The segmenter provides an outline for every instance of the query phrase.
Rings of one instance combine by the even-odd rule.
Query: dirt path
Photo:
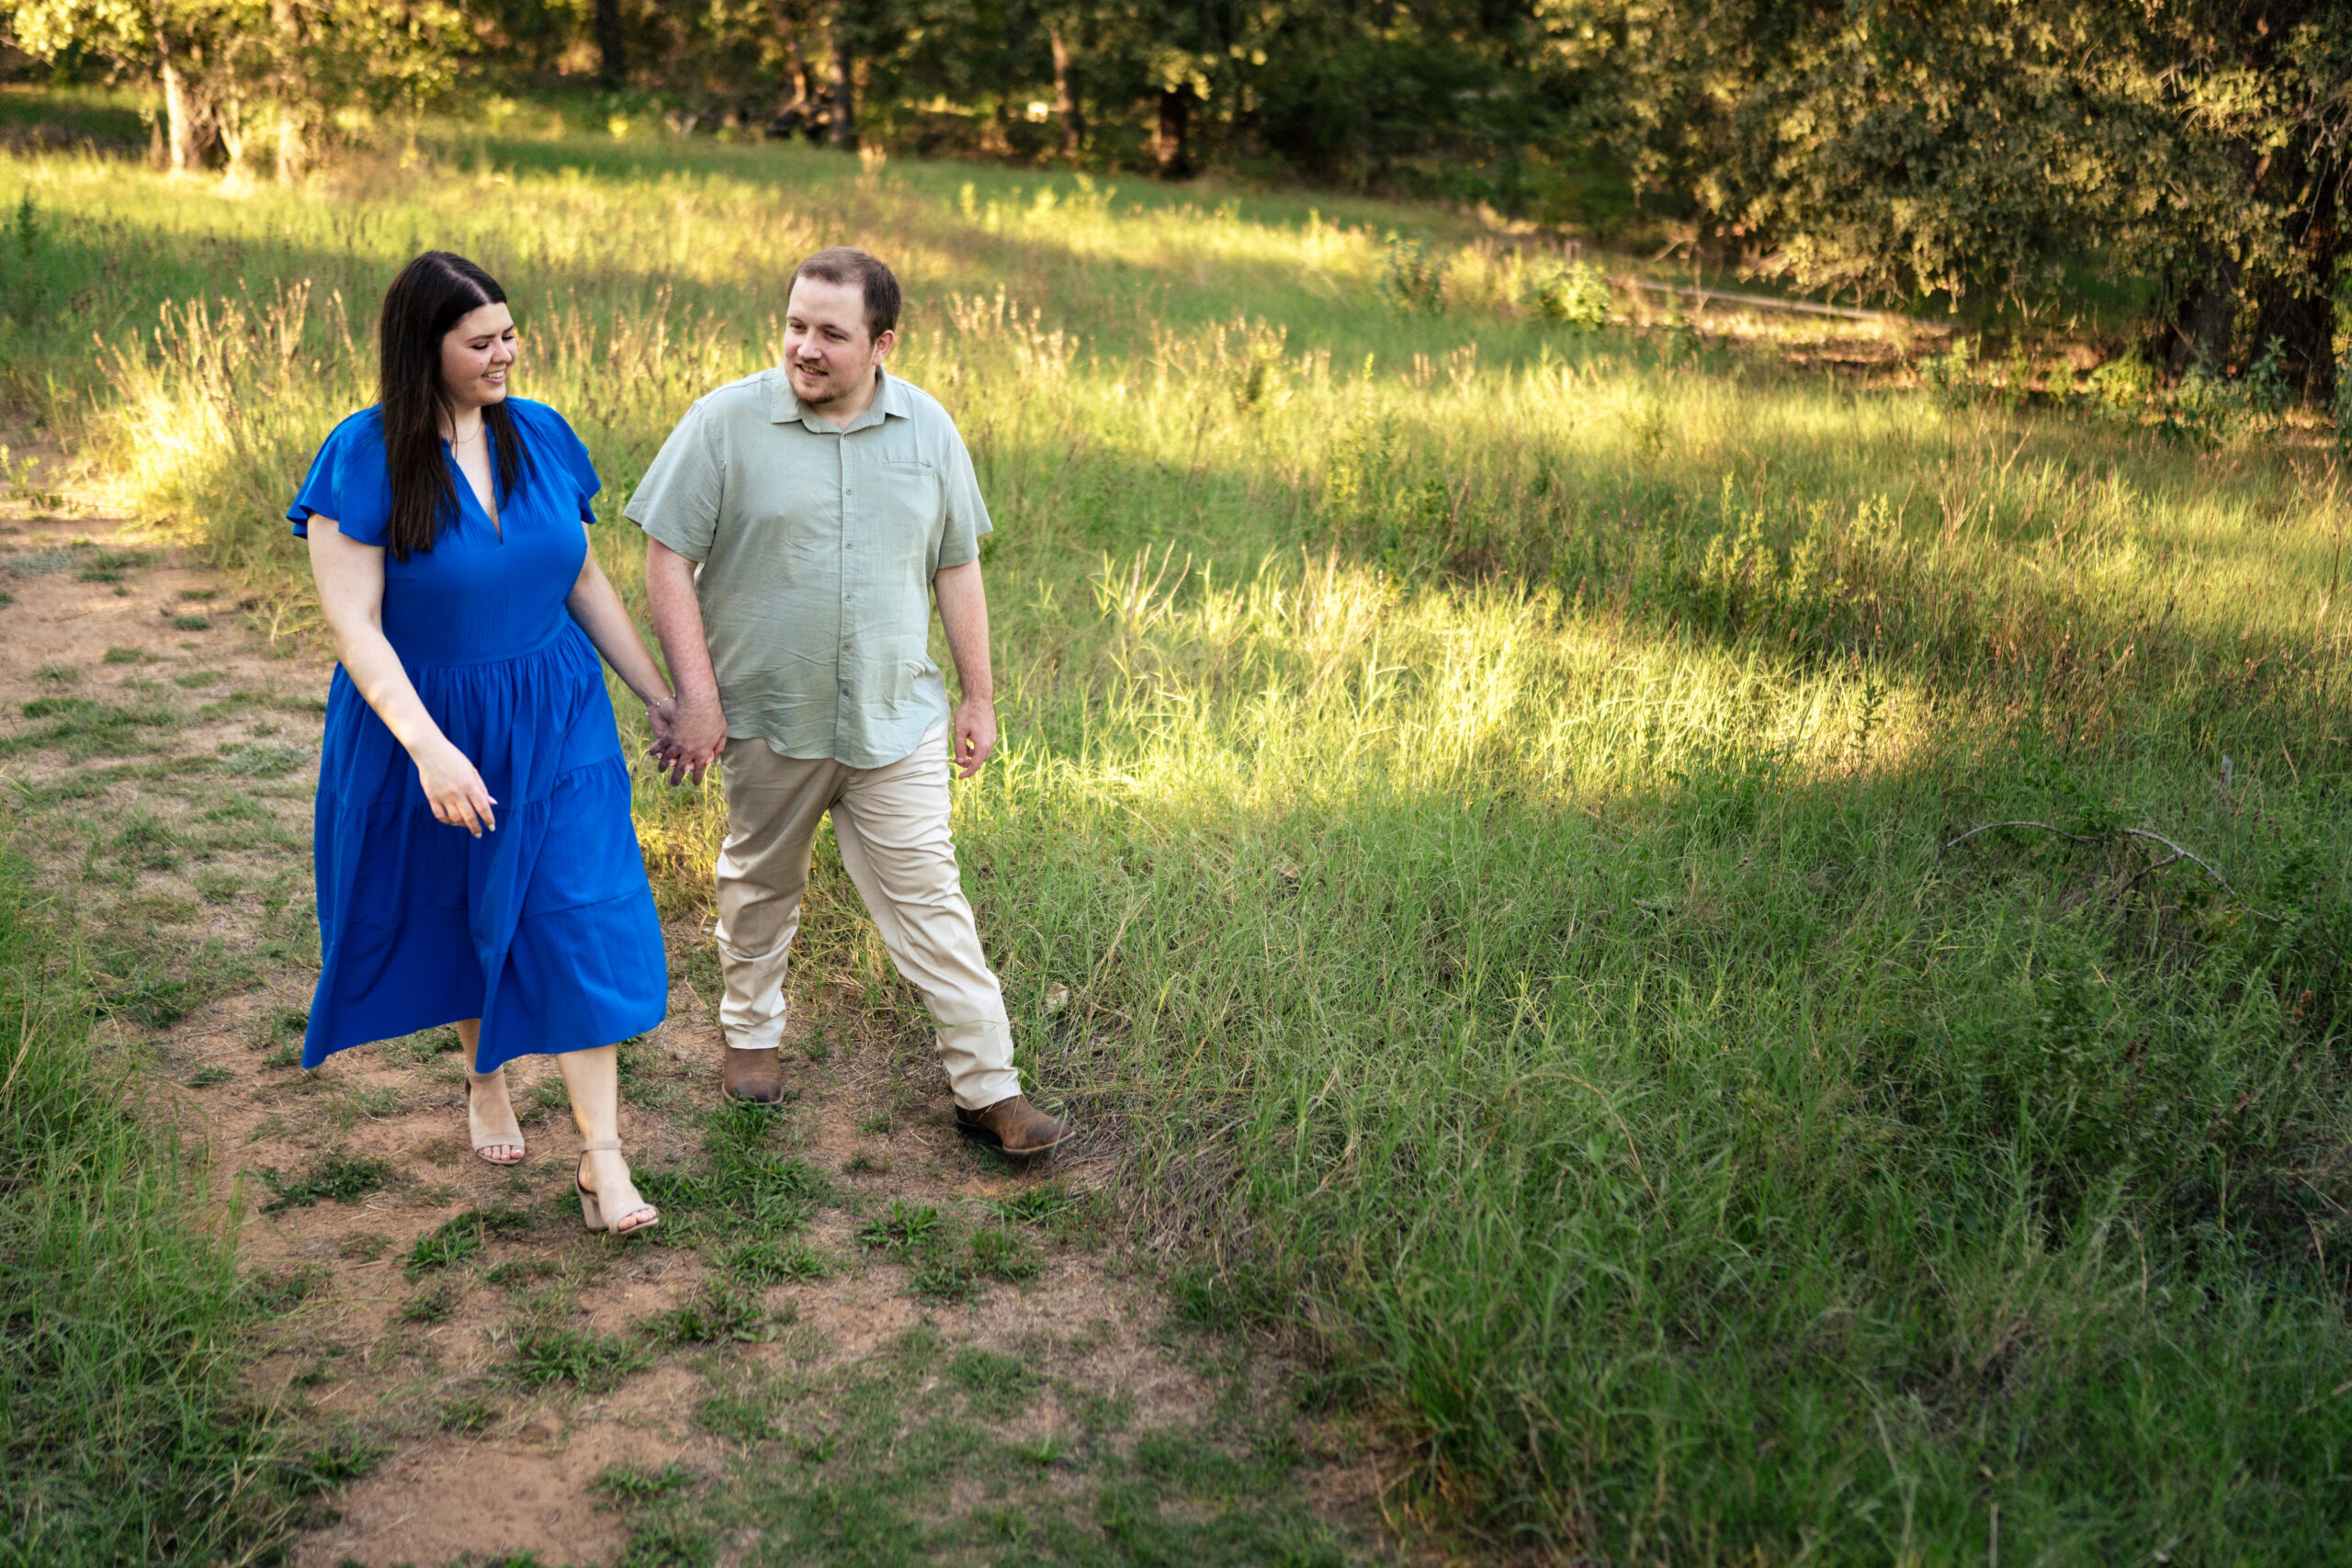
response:
[[[1232,1338],[1170,1327],[1169,1305],[1110,1238],[1100,1154],[1023,1173],[954,1137],[944,1086],[916,1029],[879,1034],[826,995],[849,977],[805,976],[801,1048],[786,1050],[795,1103],[763,1116],[719,1106],[709,937],[688,923],[670,929],[671,1020],[623,1051],[624,1135],[664,1226],[627,1242],[584,1234],[569,1187],[577,1142],[551,1063],[513,1068],[532,1155],[503,1171],[469,1156],[455,1037],[447,1030],[344,1053],[312,1074],[296,1060],[318,956],[308,830],[329,660],[316,649],[266,637],[229,582],[99,518],[28,516],[16,504],[0,529],[0,757],[15,837],[80,923],[106,1007],[105,1035],[149,1067],[154,1106],[204,1148],[220,1196],[243,1195],[240,1255],[271,1307],[256,1387],[310,1456],[298,1564],[633,1563],[1067,1561],[1356,1562],[1365,1551],[1363,1473],[1296,1413],[1284,1366]]]

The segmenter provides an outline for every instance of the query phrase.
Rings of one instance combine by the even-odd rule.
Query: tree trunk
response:
[[[283,184],[293,184],[300,181],[310,166],[311,153],[304,112],[300,105],[282,100],[277,106],[277,131],[275,155],[277,179]]]
[[[2211,250],[2200,250],[2200,259],[2206,263],[2199,277],[2184,295],[2177,310],[2169,366],[2177,375],[2200,364],[2218,375],[2224,367],[2232,347],[2231,333],[2238,303],[2243,270],[2241,263],[2232,256],[2210,261]]]
[[[213,127],[226,157],[228,175],[232,181],[241,181],[249,173],[247,152],[250,141],[245,102],[240,96],[229,96],[221,99],[213,116]]]
[[[199,130],[200,115],[192,87],[167,53],[160,68],[164,98],[168,165],[173,173],[186,173],[202,165],[202,144]]]
[[[277,56],[280,65],[274,81],[275,142],[274,158],[276,178],[283,185],[299,181],[309,167],[309,104],[304,94],[307,84],[299,67],[300,52],[307,40],[302,17],[293,0],[270,0],[271,22],[277,34]]]
[[[625,82],[627,74],[626,47],[619,0],[596,0],[594,14],[594,33],[599,54],[599,78],[606,87],[618,86]]]
[[[798,28],[786,8],[771,0],[771,11],[786,53],[786,78],[793,87],[790,98],[777,107],[770,117],[766,133],[784,140],[812,130],[813,115],[809,76]]]
[[[1159,177],[1170,180],[1189,179],[1193,173],[1188,139],[1191,96],[1189,88],[1163,88],[1159,94],[1158,124],[1154,139],[1154,153]]]
[[[2285,278],[2269,281],[2262,289],[2260,309],[2249,351],[2256,355],[2263,355],[2275,338],[2280,345],[2279,367],[2300,400],[2309,401],[2315,379],[2325,383],[2333,359],[2334,302],[2323,292],[2303,293],[2301,278]]]
[[[1057,20],[1048,27],[1055,76],[1056,107],[1061,125],[1061,153],[1064,158],[1075,164],[1080,156],[1084,128],[1078,93],[1075,56],[1067,42],[1061,24]]]
[[[830,138],[831,143],[836,150],[855,151],[860,143],[856,127],[855,51],[850,29],[847,6],[840,6],[835,8],[831,31],[834,57],[833,101]]]

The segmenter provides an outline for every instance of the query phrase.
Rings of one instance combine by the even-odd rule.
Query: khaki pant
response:
[[[729,822],[717,865],[718,940],[726,984],[720,1021],[730,1047],[766,1048],[781,1044],[786,1025],[785,981],[788,951],[797,932],[815,830],[830,810],[841,856],[895,965],[923,997],[937,1030],[937,1051],[958,1106],[976,1111],[1021,1092],[1000,984],[986,962],[962,886],[949,828],[949,765],[944,726],[930,731],[909,758],[879,768],[854,769],[832,761],[782,758],[759,739],[730,739],[721,764]]]

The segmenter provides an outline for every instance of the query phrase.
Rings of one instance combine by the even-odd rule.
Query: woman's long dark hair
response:
[[[474,264],[449,252],[433,251],[419,255],[404,267],[387,291],[379,321],[379,399],[391,499],[386,544],[398,560],[431,548],[442,529],[456,520],[459,502],[442,445],[441,422],[456,412],[442,377],[442,345],[444,337],[471,310],[507,299],[500,285]],[[481,410],[492,444],[495,488],[502,505],[530,463],[510,412],[502,400]]]

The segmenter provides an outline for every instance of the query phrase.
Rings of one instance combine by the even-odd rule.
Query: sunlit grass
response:
[[[277,514],[323,432],[369,398],[368,307],[398,262],[427,243],[474,253],[514,291],[527,342],[521,386],[573,419],[608,479],[596,547],[633,605],[642,592],[620,499],[692,399],[768,362],[791,258],[850,239],[900,264],[913,300],[897,367],[944,399],[970,437],[999,525],[988,547],[1005,750],[956,800],[956,829],[1033,1082],[1118,1144],[1136,1239],[1164,1247],[1186,1312],[1306,1335],[1329,1397],[1395,1429],[1411,1466],[1397,1507],[1452,1527],[1527,1530],[1611,1561],[1979,1562],[1997,1507],[2007,1560],[2307,1560],[2336,1550],[2352,1403],[2313,1396],[2347,1381],[2342,1021],[2351,987],[2337,481],[2309,448],[2172,449],[2134,430],[1940,403],[1893,378],[1815,377],[1679,332],[1549,334],[1514,303],[1513,256],[1455,221],[1393,209],[1088,188],[1066,177],[847,161],[797,149],[682,152],[515,133],[452,133],[414,167],[351,169],[308,191],[236,196],[70,159],[8,164],[49,212],[53,312],[0,328],[19,399],[78,435],[125,497],[302,617],[300,566]],[[716,786],[674,791],[639,778],[639,832],[667,906],[698,908],[721,821]],[[821,846],[803,979],[848,970],[875,1007],[910,1008]],[[1428,228],[1462,251],[1443,317],[1401,317],[1374,290],[1387,230]],[[2120,825],[2165,832],[2222,871],[2237,893],[2109,836]],[[2016,818],[2069,831],[2020,830],[1942,848],[1970,825]]]

